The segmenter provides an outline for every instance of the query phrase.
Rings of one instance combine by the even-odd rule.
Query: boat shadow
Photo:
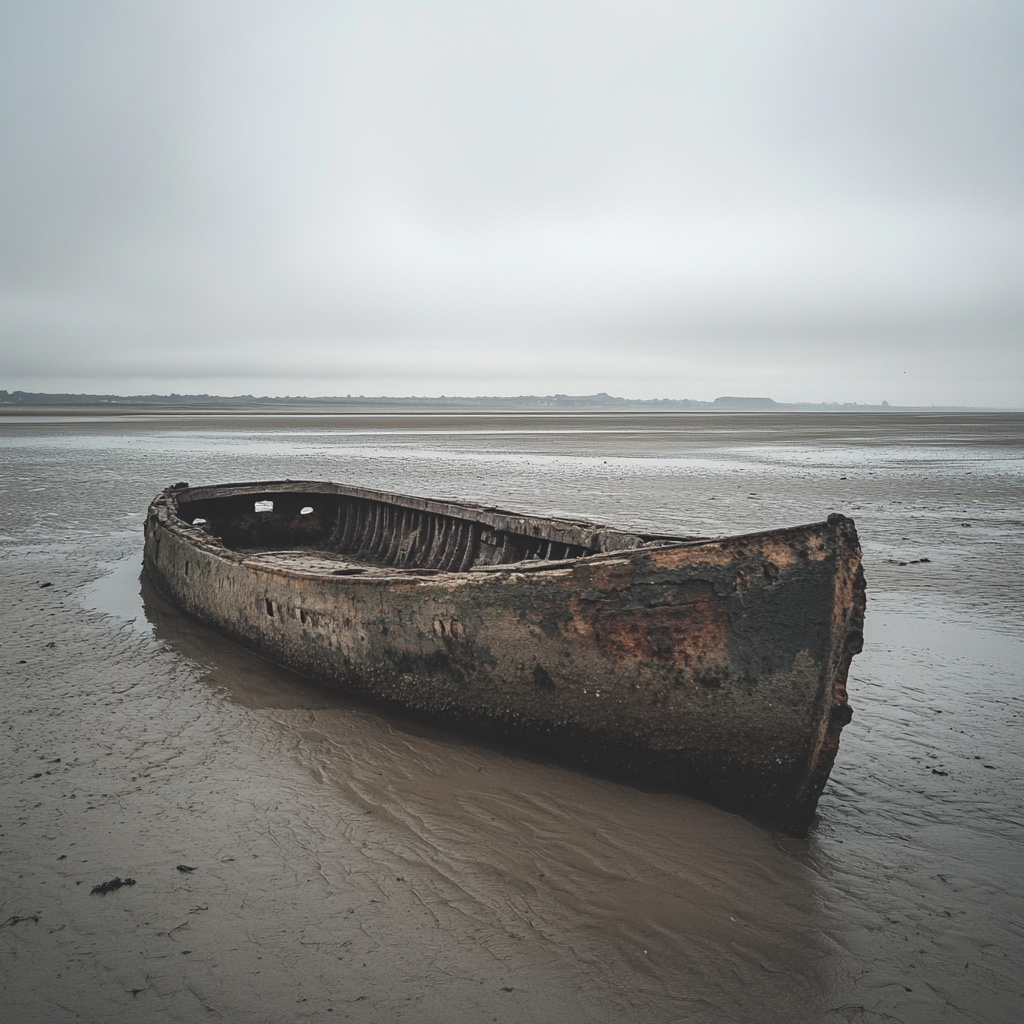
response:
[[[624,786],[638,793],[669,796],[688,806],[698,816],[724,814],[750,823],[771,836],[775,846],[800,859],[808,856],[807,840],[783,833],[749,815],[740,814],[656,783],[597,765],[584,763],[570,752],[560,758],[556,752],[513,741],[476,729],[438,721],[403,708],[393,707],[346,694],[328,684],[304,676],[244,648],[188,615],[162,594],[143,567],[138,579],[143,610],[156,638],[204,670],[198,680],[236,704],[252,710],[330,710],[351,716],[372,717],[384,731],[441,744],[464,752],[474,750],[515,760],[523,765],[547,766]]]
[[[616,773],[581,764],[570,757],[561,758],[523,743],[515,743],[468,728],[462,730],[411,712],[354,697],[270,661],[242,647],[185,613],[164,596],[143,568],[138,579],[143,610],[155,637],[169,645],[175,652],[204,669],[199,681],[235,703],[253,710],[332,710],[372,716],[389,730],[462,748],[474,747],[527,763],[555,766],[587,776],[624,784],[642,793],[667,793],[673,791]],[[705,805],[697,799],[678,795],[679,800]]]
[[[523,746],[437,724],[424,716],[351,696],[329,685],[294,672],[242,647],[184,612],[163,595],[143,568],[138,578],[143,611],[155,638],[166,643],[178,654],[204,669],[199,682],[221,693],[232,702],[253,710],[333,710],[373,716],[390,730],[409,735],[462,746],[468,745],[541,764],[558,764],[558,760]]]
[[[156,638],[168,644],[175,652],[205,669],[200,678],[202,683],[220,691],[233,702],[253,710],[288,709],[313,709],[348,706],[353,702],[315,682],[248,651],[191,618],[162,595],[143,568],[138,579],[144,614]]]

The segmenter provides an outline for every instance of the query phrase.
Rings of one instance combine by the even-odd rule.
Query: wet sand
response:
[[[1024,417],[1015,414],[686,416],[237,417],[23,422],[3,417],[3,680],[0,692],[0,1003],[5,1021],[268,1020],[452,1021],[993,1022],[1024,1020],[1021,853]],[[716,534],[823,519],[832,510],[853,515],[861,532],[869,591],[866,648],[851,670],[852,719],[808,840],[785,839],[699,802],[586,775],[356,704],[255,658],[188,621],[140,579],[142,520],[151,495],[178,478],[194,483],[287,477],[328,479],[660,531]],[[104,896],[90,889],[117,876],[137,882]]]

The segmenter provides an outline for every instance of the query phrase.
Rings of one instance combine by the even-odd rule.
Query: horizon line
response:
[[[296,404],[307,405],[348,404],[449,406],[458,405],[516,407],[553,411],[584,408],[631,411],[649,409],[733,412],[808,411],[946,411],[1009,412],[1024,411],[1021,407],[1007,406],[990,407],[959,405],[892,405],[886,401],[878,403],[850,402],[780,402],[764,396],[722,396],[710,401],[686,398],[625,398],[602,392],[589,395],[571,395],[560,393],[550,395],[486,396],[352,396],[277,396],[186,394],[176,392],[127,395],[60,392],[29,392],[0,390],[0,404],[5,410],[61,406],[137,406],[199,404],[208,406],[215,403],[273,405]]]

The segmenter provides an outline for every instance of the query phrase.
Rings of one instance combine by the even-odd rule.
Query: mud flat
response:
[[[669,416],[228,418],[133,422],[1,422],[4,628],[0,696],[0,999],[6,1020],[228,1020],[505,1021],[1012,1021],[1024,1018],[1017,972],[1023,959],[1021,858],[1022,538],[1024,418],[1014,415],[694,415]],[[865,645],[848,682],[854,712],[809,839],[792,841],[699,802],[574,772],[516,751],[474,742],[345,700],[255,658],[186,620],[139,578],[143,517],[151,495],[170,482],[281,478],[346,480],[364,486],[478,501],[665,532],[730,533],[847,513],[858,521],[870,591]],[[92,893],[115,878],[136,883]]]

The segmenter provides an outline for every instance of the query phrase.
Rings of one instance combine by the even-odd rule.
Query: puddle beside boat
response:
[[[120,621],[137,633],[148,634],[152,633],[152,626],[146,617],[141,592],[141,577],[143,573],[141,552],[136,551],[125,557],[112,562],[100,563],[104,574],[81,589],[79,597],[82,607],[88,610],[100,612]]]

